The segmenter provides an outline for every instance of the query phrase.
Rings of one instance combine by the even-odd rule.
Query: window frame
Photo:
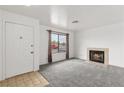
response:
[[[53,53],[52,51],[52,54],[61,53],[68,51],[66,50],[67,44],[67,40],[65,40],[65,44],[66,48],[65,46],[65,51],[61,52],[63,51],[60,52],[60,46],[59,48],[60,44],[60,36],[65,36],[65,39],[67,39],[66,36],[66,34],[54,32],[52,32],[51,35],[51,43],[52,41],[52,34],[53,34],[57,35],[57,39],[58,45],[57,52]],[[52,42],[51,45],[52,47]],[[52,49],[53,51],[53,48]]]

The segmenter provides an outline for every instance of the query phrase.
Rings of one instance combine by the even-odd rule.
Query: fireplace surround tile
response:
[[[90,52],[91,50],[98,51],[104,51],[104,64],[107,65],[109,64],[109,48],[87,48],[87,60],[91,62],[95,62],[96,61],[91,61],[89,57]]]

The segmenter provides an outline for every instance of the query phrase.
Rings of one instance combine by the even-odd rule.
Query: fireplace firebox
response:
[[[104,51],[91,50],[89,50],[89,60],[92,61],[102,63],[104,64]]]

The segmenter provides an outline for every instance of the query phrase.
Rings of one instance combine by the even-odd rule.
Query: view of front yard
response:
[[[55,34],[53,32],[52,37],[52,44],[51,45],[52,49],[52,53],[62,52],[66,52],[66,36],[65,35]]]

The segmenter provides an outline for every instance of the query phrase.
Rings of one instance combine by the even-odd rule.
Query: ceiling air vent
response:
[[[79,21],[78,20],[74,20],[74,21],[71,22],[73,23],[78,23]]]

